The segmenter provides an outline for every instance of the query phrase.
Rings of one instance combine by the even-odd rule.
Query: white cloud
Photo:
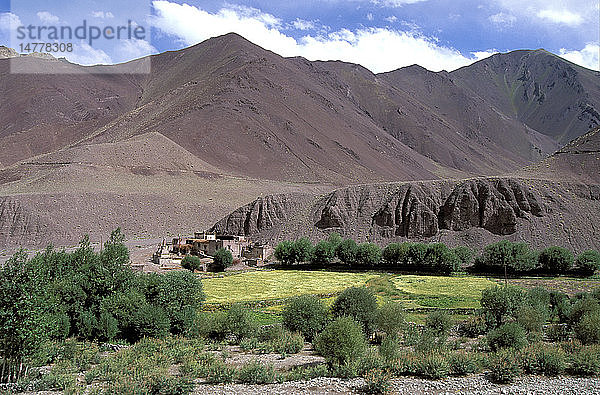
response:
[[[114,18],[114,14],[112,12],[108,11],[107,12],[101,11],[93,11],[91,15],[95,18],[106,19],[110,19]]]
[[[115,57],[116,62],[120,62],[127,61],[133,59],[137,59],[149,55],[157,53],[157,51],[147,40],[131,39],[127,40],[118,40],[118,46],[114,50],[113,57]]]
[[[0,30],[7,31],[11,31],[9,30],[14,29],[19,26],[23,24],[22,23],[20,19],[16,14],[9,12],[3,12],[5,13],[0,13]]]
[[[490,49],[490,50],[483,51],[479,51],[471,52],[471,55],[478,61],[489,57],[500,52],[494,49]]]
[[[420,2],[429,1],[427,0],[371,0],[371,3],[378,5],[380,5],[386,7],[401,7],[408,4],[412,4]]]
[[[586,22],[596,23],[598,19],[598,10],[597,1],[589,0],[529,0],[525,1],[521,0],[491,0],[510,14],[531,18],[540,22],[561,24],[576,28]]]
[[[192,45],[210,38],[232,32],[238,33],[261,47],[271,50],[283,56],[303,56],[310,60],[339,60],[361,64],[375,72],[390,71],[407,65],[418,64],[434,71],[445,70],[453,70],[478,60],[476,56],[465,57],[456,49],[438,44],[435,38],[425,36],[416,32],[406,32],[383,28],[365,28],[352,31],[344,29],[329,33],[322,33],[315,35],[308,34],[297,40],[281,32],[279,20],[272,15],[262,13],[258,10],[237,7],[233,8],[224,8],[214,13],[186,4],[178,4],[163,0],[152,2],[157,14],[151,19],[152,25],[166,33],[175,36],[185,45]]]
[[[396,22],[399,19],[395,16],[393,15],[385,18],[383,19],[387,21],[387,22],[392,23]]]
[[[517,19],[514,15],[501,12],[496,14],[495,14],[488,17],[489,20],[493,23],[497,25],[504,26],[512,26],[516,20]]]
[[[372,21],[374,20],[374,17],[372,13],[368,13],[366,16],[367,20]]]
[[[537,17],[554,23],[570,25],[571,26],[576,26],[580,25],[583,21],[583,17],[579,14],[566,10],[545,9],[540,11],[536,14]]]
[[[600,71],[600,45],[591,43],[589,43],[581,50],[572,50],[570,51],[563,48],[559,51],[560,56],[572,62],[587,68],[594,70]]]
[[[297,18],[296,20],[292,22],[292,25],[295,29],[300,30],[312,30],[316,29],[316,25],[314,21],[310,21]]]
[[[43,24],[57,24],[60,20],[58,16],[54,15],[47,11],[41,11],[36,14],[40,20]]]
[[[87,43],[83,41],[79,43],[76,43],[73,48],[73,52],[65,55],[68,60],[74,63],[82,65],[112,64],[114,63],[111,57],[107,54],[103,50],[94,48]]]

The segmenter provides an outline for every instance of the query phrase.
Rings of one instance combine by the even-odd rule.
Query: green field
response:
[[[206,303],[211,304],[226,304],[240,302],[280,300],[303,294],[326,295],[337,293],[352,286],[364,286],[368,280],[379,275],[375,273],[352,273],[317,271],[299,271],[276,270],[272,271],[264,271],[246,272],[219,278],[203,279],[204,290],[207,296]]]

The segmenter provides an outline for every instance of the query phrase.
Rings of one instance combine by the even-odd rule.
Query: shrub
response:
[[[257,349],[259,345],[259,342],[257,338],[253,337],[251,338],[245,338],[240,341],[239,345],[241,350],[245,352],[251,351]]]
[[[478,372],[479,370],[479,363],[478,359],[475,354],[470,354],[463,351],[459,351],[451,354],[448,359],[451,374],[459,376],[462,376]]]
[[[587,314],[595,313],[600,312],[600,303],[595,299],[589,296],[584,296],[575,302],[570,309],[568,315],[568,319],[569,323],[572,327],[576,326],[579,321]]]
[[[370,267],[375,267],[380,264],[381,258],[381,250],[375,243],[362,243],[357,246],[355,262],[358,264]]]
[[[460,266],[460,262],[454,252],[448,248],[445,244],[439,243],[435,243],[427,245],[424,261],[425,264],[424,269],[432,272],[448,274],[458,270]]]
[[[238,379],[241,383],[254,384],[266,384],[275,382],[276,378],[276,373],[274,369],[273,365],[265,365],[256,360],[252,360],[243,365],[240,369],[238,373]]]
[[[283,378],[283,381],[307,381],[315,378],[322,377],[328,377],[329,371],[326,364],[320,364],[313,366],[297,366],[288,371]]]
[[[570,332],[567,325],[563,324],[553,324],[549,325],[546,331],[546,335],[551,342],[558,342],[567,341],[569,338]]]
[[[427,315],[425,322],[426,327],[430,329],[439,337],[446,337],[449,333],[452,326],[452,321],[449,315],[445,312],[441,310],[436,310]]]
[[[386,336],[382,341],[379,347],[379,354],[385,361],[389,363],[393,361],[397,360],[400,354],[400,346],[398,338],[394,336]]]
[[[600,312],[596,311],[597,312],[591,312],[584,314],[574,328],[575,337],[579,340],[584,344],[595,344],[600,343]]]
[[[220,341],[224,340],[227,334],[227,328],[226,313],[222,311],[217,311],[215,312],[202,314],[196,322],[195,333],[198,336],[215,340]]]
[[[356,263],[356,259],[357,251],[358,247],[355,241],[351,239],[345,239],[337,246],[336,251],[337,256],[344,264],[349,265],[353,265]]]
[[[283,264],[288,265],[295,263],[295,256],[293,248],[294,247],[294,243],[290,241],[283,241],[278,244],[275,249],[274,254],[275,258]]]
[[[225,316],[225,325],[227,329],[227,333],[233,335],[238,343],[244,338],[252,336],[255,333],[257,326],[249,310],[238,304],[234,304],[227,312]]]
[[[447,347],[446,344],[447,336],[441,336],[434,330],[430,328],[426,328],[420,335],[414,347],[415,351],[423,353],[430,353],[435,351],[439,352],[441,351],[445,351]]]
[[[514,353],[508,350],[504,350],[494,354],[489,361],[489,378],[493,381],[499,383],[510,383],[523,372],[522,371],[517,358]]]
[[[313,254],[313,247],[312,243],[309,239],[305,238],[300,238],[293,243],[292,247],[292,251],[294,259],[294,262],[301,263],[310,261]]]
[[[359,324],[349,317],[341,317],[328,324],[323,331],[315,338],[314,345],[316,351],[325,358],[330,365],[341,365],[356,362],[363,353],[366,347],[365,339]]]
[[[358,360],[357,371],[358,375],[363,375],[367,372],[374,369],[382,369],[384,365],[384,361],[383,360],[375,348],[369,347]]]
[[[277,338],[272,341],[273,347],[276,353],[287,355],[288,354],[295,354],[301,351],[304,346],[304,339],[301,334],[284,330]]]
[[[434,379],[439,379],[444,378],[448,376],[450,372],[450,368],[449,364],[443,356],[438,353],[427,353],[429,354],[422,355],[416,364],[416,371],[417,375],[425,378]]]
[[[343,291],[335,300],[332,307],[332,312],[335,317],[347,316],[351,317],[362,326],[364,334],[368,336],[373,332],[377,309],[376,298],[370,290],[364,287],[352,287]]]
[[[552,318],[558,318],[560,322],[568,322],[568,315],[570,314],[571,306],[569,301],[569,297],[565,294],[557,291],[551,291],[550,294],[550,314]]]
[[[375,325],[378,330],[389,336],[397,336],[405,324],[405,317],[404,310],[401,304],[394,302],[389,302],[378,308],[375,320]]]
[[[600,252],[593,250],[588,250],[578,255],[575,264],[577,270],[581,273],[585,275],[591,275],[595,273],[600,267]]]
[[[567,360],[565,352],[560,348],[539,343],[538,344],[532,345],[523,350],[521,357],[521,365],[525,372],[535,374],[543,374],[549,376],[555,376],[563,373],[567,365]]]
[[[504,273],[505,269],[509,274],[520,273],[524,273],[529,272],[535,269],[537,261],[537,255],[524,243],[513,243],[504,239],[503,241],[488,245],[484,249],[483,254],[475,260],[475,270],[481,272]]]
[[[372,369],[364,375],[365,382],[365,386],[363,388],[363,392],[370,394],[385,394],[389,392],[391,387],[390,378],[389,374],[380,369]]]
[[[491,328],[497,327],[506,321],[507,318],[514,317],[518,309],[524,304],[525,294],[521,289],[513,286],[493,286],[482,291],[482,296],[480,302],[487,325]]]
[[[414,270],[426,270],[426,263],[425,259],[427,251],[427,245],[423,243],[412,243],[408,245],[408,249],[407,256],[408,260],[407,264]]]
[[[316,244],[311,261],[313,264],[322,265],[328,265],[332,262],[335,257],[335,246],[328,241],[321,241]]]
[[[486,333],[486,324],[484,319],[482,315],[477,315],[468,318],[458,324],[458,332],[461,336],[465,336],[471,338],[475,338],[481,335]]]
[[[553,246],[545,249],[539,254],[538,262],[541,267],[541,269],[548,273],[564,274],[572,269],[574,261],[573,253],[567,249],[562,247]]]
[[[213,262],[210,266],[212,271],[218,272],[222,272],[233,264],[233,256],[230,250],[223,248],[219,248],[215,253],[213,258]]]
[[[207,369],[206,380],[209,383],[217,384],[220,383],[231,383],[235,380],[236,374],[236,369],[232,367],[227,365],[223,361],[218,360],[213,363],[209,365]]]
[[[518,324],[522,327],[529,333],[538,333],[542,331],[543,325],[546,321],[547,317],[547,311],[531,306],[522,306],[517,310],[516,315],[516,319]]]
[[[323,303],[315,296],[311,295],[302,295],[288,300],[283,310],[282,314],[283,324],[288,330],[300,332],[308,341],[312,341],[316,334],[322,330],[325,325],[327,318],[327,310]]]
[[[527,343],[526,334],[523,328],[516,323],[507,323],[489,332],[487,336],[488,344],[493,351],[506,348],[522,349]]]
[[[191,255],[186,255],[182,260],[181,264],[183,268],[192,271],[200,270],[201,266],[201,261],[199,257]]]
[[[596,376],[600,374],[600,350],[586,347],[572,353],[571,358],[571,363],[569,371],[576,376],[581,376],[585,377]]]

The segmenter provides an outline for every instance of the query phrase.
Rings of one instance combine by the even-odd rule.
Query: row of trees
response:
[[[442,243],[391,243],[382,249],[377,245],[369,242],[358,244],[351,238],[343,239],[338,233],[332,233],[328,238],[314,245],[306,237],[293,241],[284,241],[278,244],[275,250],[275,257],[284,265],[308,263],[320,266],[328,266],[338,262],[349,267],[360,268],[371,268],[384,267],[407,271],[431,272],[444,274],[467,269],[477,272],[517,274],[530,274],[537,273],[560,274],[575,273],[590,275],[600,268],[600,253],[592,250],[583,252],[575,258],[572,252],[562,247],[550,247],[539,252],[531,249],[524,243],[515,243],[505,240],[486,246],[481,254],[475,258],[475,251],[465,246],[450,248]]]
[[[120,230],[115,230],[100,253],[94,252],[87,235],[74,252],[56,251],[51,247],[31,258],[22,250],[17,253],[0,268],[0,355],[5,363],[19,364],[47,339],[65,339],[69,337],[98,341],[121,339],[133,342],[145,336],[163,336],[169,333],[177,334],[186,333],[196,320],[196,313],[204,298],[201,282],[197,277],[187,271],[164,274],[134,274],[129,264],[129,253]]]

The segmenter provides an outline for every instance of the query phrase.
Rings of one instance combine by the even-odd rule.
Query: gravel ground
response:
[[[548,395],[569,394],[600,394],[600,378],[585,378],[559,377],[551,378],[540,376],[526,376],[522,377],[512,384],[504,385],[495,384],[486,379],[484,375],[474,375],[474,376],[433,381],[414,378],[403,378],[391,380],[392,385],[391,394],[473,394],[544,394]],[[363,378],[344,380],[336,378],[318,378],[308,381],[290,382],[281,384],[261,385],[247,385],[239,384],[213,385],[201,384],[195,390],[194,394],[241,394],[245,395],[284,394],[359,394],[364,383]]]

